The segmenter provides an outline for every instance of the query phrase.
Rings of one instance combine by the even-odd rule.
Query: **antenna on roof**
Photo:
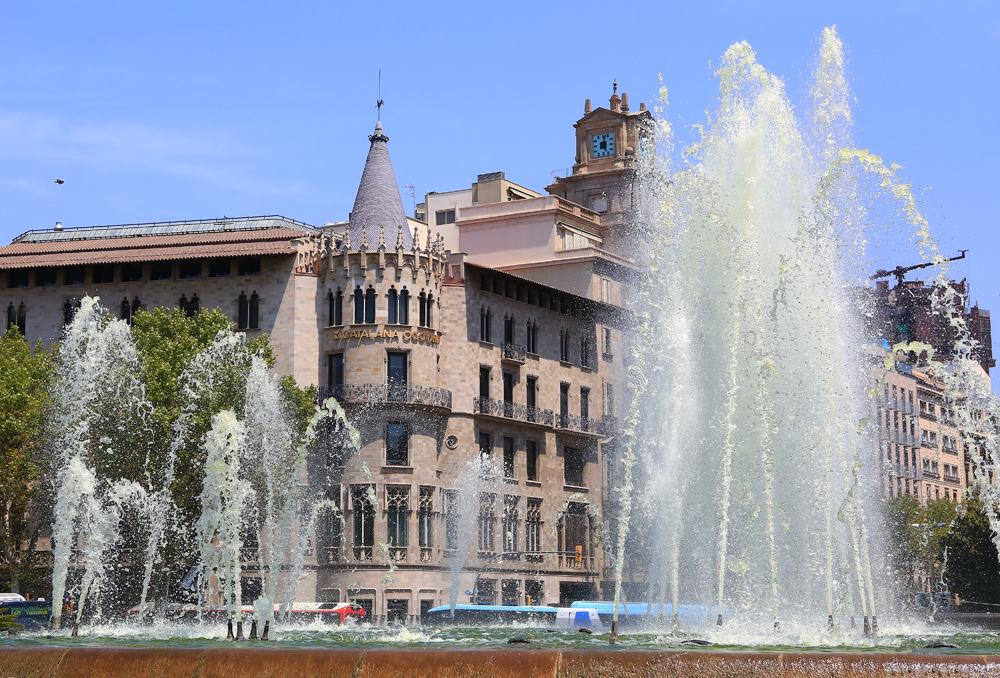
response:
[[[378,78],[378,95],[377,102],[376,106],[378,111],[377,116],[377,121],[380,122],[380,109],[384,102],[381,98],[381,69],[379,69]]]

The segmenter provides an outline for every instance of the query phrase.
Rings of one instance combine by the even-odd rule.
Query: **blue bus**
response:
[[[619,622],[620,626],[653,625],[660,621],[660,604],[654,603],[621,601],[619,605]],[[702,626],[715,622],[713,612],[717,612],[717,608],[704,605],[679,604],[677,612],[679,622],[686,626]],[[596,609],[601,621],[609,626],[613,620],[614,601],[576,601],[571,604],[571,608],[587,608]],[[673,606],[666,602],[663,606],[663,621],[668,624],[672,622],[674,615]],[[724,609],[722,613],[728,617],[728,611]]]

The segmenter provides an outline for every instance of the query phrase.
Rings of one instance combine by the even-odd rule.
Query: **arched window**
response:
[[[504,323],[504,343],[509,344],[514,344],[514,336],[515,334],[514,329],[515,321],[513,316],[505,314]]]
[[[121,303],[120,319],[126,321],[130,326],[132,322],[131,305],[126,296]]]
[[[26,309],[25,305],[22,301],[17,308],[16,323],[18,329],[23,336],[26,336]]]
[[[398,324],[409,325],[408,313],[409,305],[409,290],[404,286],[401,291],[399,297],[399,301]]]
[[[364,294],[360,286],[357,286],[353,295],[354,299],[354,324],[364,324]]]
[[[249,303],[249,320],[248,329],[259,329],[259,297],[255,290],[253,291]]]
[[[426,303],[427,297],[425,292],[421,291],[418,298],[419,317],[418,321],[418,325],[422,327],[426,325],[426,320],[427,314]]]
[[[368,286],[365,297],[365,323],[370,324],[375,324],[376,299],[376,295],[375,291],[371,285]]]
[[[492,342],[491,333],[491,314],[490,310],[483,307],[481,310],[480,339],[481,341],[490,343]]]
[[[328,325],[332,326],[338,326],[343,324],[343,292],[338,288],[335,294],[331,292],[329,299]]]
[[[192,317],[199,312],[200,301],[197,295],[193,296],[189,302],[183,294],[179,301],[179,308],[184,311],[188,317]]]
[[[16,325],[16,309],[13,303],[10,303],[7,310],[7,324],[5,328],[5,331],[10,328],[11,325]]]
[[[247,329],[249,321],[249,300],[244,290],[239,296],[238,301],[238,329]]]
[[[427,298],[426,315],[426,322],[425,327],[430,328],[433,326],[433,319],[434,299],[433,294],[429,293]]]
[[[398,321],[398,294],[395,287],[391,287],[388,292],[388,305],[387,322],[390,324],[396,324]]]
[[[73,300],[67,299],[64,304],[63,309],[64,325],[68,325],[72,322],[75,315],[76,307]]]
[[[131,313],[134,319],[135,315],[140,311],[141,303],[137,295],[132,302]]]
[[[537,323],[529,320],[526,326],[526,348],[527,352],[536,354],[538,353],[537,340]]]

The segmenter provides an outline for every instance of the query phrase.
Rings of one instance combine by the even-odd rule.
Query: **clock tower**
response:
[[[640,158],[648,150],[652,153],[654,118],[642,103],[637,111],[630,111],[627,94],[618,95],[615,81],[608,108],[600,107],[592,110],[590,100],[586,99],[583,117],[576,122],[576,153],[571,175],[556,178],[555,182],[545,189],[550,193],[599,213],[607,236],[619,235],[629,222],[629,214],[633,204],[633,187]]]

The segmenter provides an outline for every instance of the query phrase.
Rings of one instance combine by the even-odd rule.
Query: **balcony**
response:
[[[363,384],[359,385],[323,386],[318,388],[317,393],[319,401],[332,397],[342,403],[373,404],[402,404],[427,406],[451,410],[452,406],[452,394],[450,390],[433,387],[378,384]]]
[[[405,547],[388,547],[388,554],[390,562],[396,563],[407,562],[408,549]]]
[[[354,546],[353,549],[354,560],[358,562],[372,562],[373,556],[373,548],[370,546]]]
[[[617,419],[613,417],[606,417],[602,420],[600,420],[567,414],[560,414],[556,419],[556,428],[594,434],[603,437],[609,437],[616,434],[618,430]]]
[[[482,414],[538,424],[550,427],[554,425],[554,413],[550,410],[531,407],[522,404],[489,398],[474,398],[473,410],[474,414]]]
[[[526,347],[524,346],[511,343],[501,343],[501,359],[522,364],[526,361]]]

